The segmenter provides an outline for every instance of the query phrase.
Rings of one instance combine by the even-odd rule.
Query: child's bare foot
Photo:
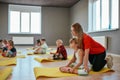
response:
[[[61,67],[58,69],[62,72],[67,73],[72,73],[70,72],[72,68],[70,67],[63,66],[65,67]]]

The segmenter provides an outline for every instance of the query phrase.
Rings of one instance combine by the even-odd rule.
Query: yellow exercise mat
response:
[[[39,53],[40,54],[35,54],[32,52],[28,52],[27,55],[43,55],[45,54],[41,54]]]
[[[41,63],[48,62],[52,62],[61,61],[65,61],[63,60],[55,60],[48,58],[43,58],[35,57],[34,59],[39,62]],[[72,55],[69,55],[67,60],[71,60],[72,59]]]
[[[71,60],[73,56],[74,55],[69,55],[68,58],[68,60]]]
[[[15,57],[20,58],[26,58],[26,56],[24,55],[18,55]]]
[[[25,58],[27,56],[23,55],[18,55],[15,57],[12,58]],[[6,59],[10,57],[6,57],[0,56],[0,59]]]
[[[0,80],[6,80],[8,77],[12,72],[12,68],[10,67],[5,67],[7,68],[0,69]]]
[[[53,48],[49,48],[46,50],[53,50]]]
[[[35,67],[34,69],[34,73],[37,80],[38,77],[52,77],[50,78],[55,77],[63,77],[74,76],[78,76],[75,74],[64,73],[60,72],[58,67],[52,68],[47,68]]]
[[[7,66],[12,65],[16,65],[16,58],[3,58],[1,59],[0,60],[0,66]]]
[[[56,53],[56,50],[50,49],[52,50],[48,50],[46,53],[46,54],[55,53]]]
[[[4,57],[0,55],[0,59]]]
[[[33,50],[33,47],[29,48],[26,48],[26,50]]]
[[[58,67],[52,68],[47,68],[35,67],[34,70],[34,72],[36,79],[40,77],[47,77],[51,78],[55,77],[53,78],[57,77],[55,78],[60,77],[64,77],[75,76],[79,76],[76,74],[64,73],[60,72]],[[114,70],[112,70],[107,68],[103,68],[102,70],[98,72],[90,71],[89,75],[90,74],[98,74],[107,72],[112,71]]]
[[[89,73],[90,74],[97,74],[109,72],[114,72],[114,70],[104,67],[101,71],[96,72],[91,70]]]
[[[23,52],[19,51],[18,50],[17,54],[21,54]]]
[[[31,52],[28,52],[27,55],[33,55],[35,53]]]
[[[34,58],[35,60],[42,63],[45,62],[52,62],[56,61],[56,60],[45,58],[39,58],[38,57]]]

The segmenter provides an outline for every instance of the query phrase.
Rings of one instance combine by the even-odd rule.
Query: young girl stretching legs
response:
[[[81,49],[79,49],[78,44],[78,39],[74,38],[70,40],[70,48],[74,49],[74,51],[73,58],[71,60],[66,66],[62,67],[59,68],[61,72],[71,73],[76,74],[83,75],[87,75],[88,73],[81,69],[84,67],[82,66],[83,62],[83,58],[84,54],[83,56],[83,50]]]

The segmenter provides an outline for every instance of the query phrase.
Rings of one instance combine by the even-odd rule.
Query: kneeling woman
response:
[[[113,60],[112,56],[110,55],[107,56],[107,58],[105,58],[106,56],[106,51],[104,47],[99,43],[95,41],[92,37],[85,33],[84,33],[82,28],[80,24],[78,23],[76,23],[72,25],[71,30],[72,35],[78,38],[79,42],[79,46],[83,49],[84,53],[84,57],[83,61],[84,65],[84,69],[88,72],[89,72],[88,63],[88,59],[89,61],[92,66],[92,70],[95,71],[99,71],[107,64],[108,69],[109,68],[112,68],[113,64],[112,60]]]

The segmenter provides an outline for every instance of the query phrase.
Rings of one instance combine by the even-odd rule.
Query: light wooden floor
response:
[[[37,57],[35,56],[27,56],[26,58],[20,59],[21,58],[17,59],[17,65],[15,66],[14,67],[13,71],[11,75],[8,79],[9,80],[35,80],[35,78],[33,70],[34,67],[59,67],[65,65],[67,65],[65,64],[69,61],[55,62],[43,63],[39,63],[33,59],[35,58],[33,57]],[[98,74],[86,76],[80,76],[72,77],[56,78],[40,78],[37,80],[120,80],[120,57],[116,56],[114,56],[114,64],[113,68],[115,71],[116,72],[111,72],[102,74]],[[25,52],[22,54],[26,54],[26,49],[25,51],[26,47],[22,48],[24,47],[20,48],[22,47],[18,47],[18,50],[21,50]],[[67,51],[68,53],[72,53],[73,52],[72,50],[68,48]],[[45,57],[45,55],[41,55],[43,56],[39,56],[41,57]]]

